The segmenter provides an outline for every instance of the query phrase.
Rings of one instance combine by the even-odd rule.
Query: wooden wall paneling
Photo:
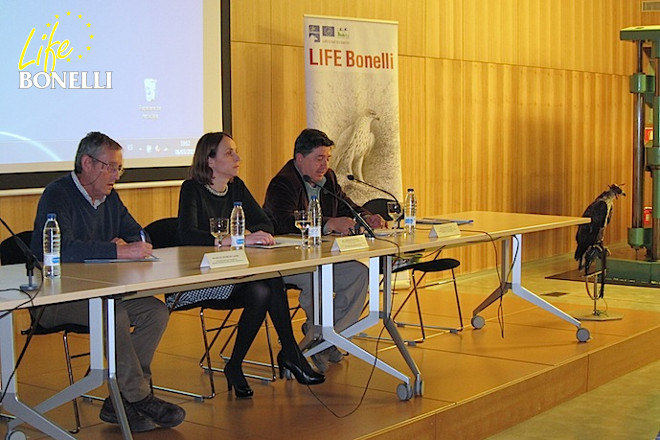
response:
[[[482,150],[481,146],[487,135],[486,129],[487,115],[484,100],[487,85],[485,69],[486,65],[480,62],[465,62],[464,67],[465,71],[463,116],[464,121],[463,142],[461,153],[462,161],[463,184],[466,189],[465,209],[469,210],[476,209],[479,203],[477,199],[480,191],[478,187],[479,181],[480,167],[483,163]]]
[[[538,69],[523,66],[517,68],[520,72],[519,77],[516,118],[517,132],[515,143],[511,147],[516,149],[515,166],[518,172],[515,178],[518,190],[515,204],[513,208],[514,212],[537,212],[538,207],[534,200],[534,196],[538,191],[539,184],[537,179],[540,165],[537,159],[539,150],[543,146],[538,144],[534,135],[539,128],[538,113],[535,108],[536,102],[531,94],[535,83],[538,79]]]
[[[565,101],[570,105],[569,109],[570,119],[566,121],[567,127],[567,165],[570,169],[569,178],[566,184],[571,190],[568,196],[571,202],[571,214],[580,216],[591,200],[593,190],[591,182],[593,171],[592,159],[593,153],[591,142],[585,134],[585,119],[584,108],[585,94],[584,90],[587,74],[582,72],[570,72],[567,83]]]
[[[518,53],[518,57],[517,64],[525,66],[542,66],[546,65],[549,53],[543,50],[543,45],[548,46],[549,39],[548,30],[552,25],[549,21],[547,16],[542,16],[542,8],[544,0],[533,0],[529,1],[518,2],[518,6],[516,12],[516,21],[515,25],[521,38],[517,39],[516,49]]]
[[[270,178],[276,174],[287,160],[292,159],[294,142],[301,130],[306,127],[305,83],[304,76],[303,48],[287,46],[272,46],[273,73],[272,80],[272,147],[270,162],[264,163],[265,173]]]
[[[263,201],[266,187],[272,176],[264,171],[265,167],[269,170],[272,162],[272,94],[271,90],[272,72],[271,46],[262,44],[242,43],[232,43],[232,90],[233,136],[238,148],[241,159],[240,177],[245,181],[256,200]]]
[[[173,205],[171,193],[175,190],[178,194],[178,187],[154,187],[156,188],[130,189],[119,189],[118,192],[123,202],[131,214],[141,225],[145,226],[151,222],[158,219],[177,215],[178,205]]]
[[[571,14],[573,18],[573,29],[567,29],[566,32],[573,35],[573,40],[571,45],[566,47],[573,52],[573,64],[571,68],[572,70],[583,71],[589,68],[589,64],[585,62],[586,46],[586,42],[585,35],[589,33],[586,27],[586,23],[587,17],[585,17],[586,12],[585,1],[580,1],[571,3],[572,9]]]
[[[615,56],[614,57],[614,73],[628,76],[634,71],[636,58],[635,54],[634,45],[630,42],[620,40],[620,30],[632,26],[643,25],[640,2],[639,0],[629,0],[621,2],[614,1],[614,13],[618,20],[615,26],[617,44],[614,45]],[[660,13],[656,13],[657,17],[654,24],[660,23]]]
[[[425,0],[417,0],[413,1],[392,1],[392,14],[390,20],[398,22],[398,39],[399,53],[403,55],[418,56],[426,56],[427,52],[427,9]]]
[[[510,187],[511,178],[518,172],[512,166],[512,157],[515,150],[509,147],[515,144],[516,127],[514,120],[516,112],[515,104],[511,98],[514,94],[514,71],[509,64],[486,64],[486,86],[483,103],[486,109],[486,132],[482,133],[480,145],[477,150],[485,161],[477,173],[482,199],[479,203],[484,209],[492,211],[506,211],[510,208],[512,191],[503,190]]]
[[[40,195],[26,195],[24,196],[16,196],[0,197],[0,216],[9,226],[15,233],[34,229],[34,220]],[[6,239],[11,235],[4,226],[0,226],[0,241]]]
[[[517,17],[517,2],[513,0],[466,0],[463,5],[464,20],[463,25],[463,31],[464,59],[487,62],[516,64],[520,58],[516,42],[520,31],[515,24]]]
[[[547,22],[546,26],[547,32],[545,38],[547,40],[545,46],[545,53],[546,61],[542,66],[558,69],[566,69],[567,61],[563,51],[564,47],[561,44],[562,37],[566,30],[566,25],[562,20],[564,16],[567,4],[566,0],[561,0],[548,3],[546,11],[549,17],[545,20]]]
[[[554,27],[558,29],[557,39],[551,42],[553,48],[551,55],[553,59],[557,58],[560,60],[555,64],[550,64],[554,67],[570,70],[576,70],[578,62],[577,59],[581,54],[582,47],[578,35],[577,27],[578,23],[575,12],[576,4],[573,0],[561,0],[556,3],[556,7],[560,8],[558,19],[560,23],[554,23]]]
[[[434,58],[459,59],[463,59],[464,18],[463,13],[463,0],[427,0],[426,5],[426,56]]]
[[[464,148],[463,141],[464,122],[463,113],[463,93],[464,89],[462,63],[458,61],[433,58],[426,58],[426,75],[425,82],[426,86],[425,101],[426,109],[425,116],[426,138],[429,154],[429,162],[436,185],[430,189],[433,193],[433,199],[428,213],[432,215],[445,212],[459,211],[464,209],[463,202],[466,198],[466,185],[463,179],[465,164],[462,152]]]
[[[278,10],[284,7],[289,2],[284,2],[277,0],[243,0],[239,1],[231,1],[230,11],[231,27],[231,38],[232,42],[271,43],[271,7]],[[273,3],[278,5],[271,5]]]
[[[281,7],[273,7],[272,13],[273,23],[273,44],[303,46],[303,39],[303,15],[323,15],[336,17],[357,18],[394,21],[399,22],[399,54],[404,55],[410,55],[423,56],[426,52],[425,26],[426,28],[426,7],[425,2],[420,0],[403,2],[392,0],[335,1],[331,2],[303,1],[282,2]]]
[[[272,44],[279,46],[297,46],[302,47],[304,43],[303,39],[305,34],[303,27],[303,15],[307,14],[312,15],[316,15],[308,6],[308,2],[297,0],[293,0],[286,2],[279,2],[272,6],[270,27],[271,25]]]
[[[660,22],[660,12],[641,12],[641,0],[636,1],[637,4],[636,9],[640,11],[640,19],[639,17],[640,24],[645,26],[656,25]]]
[[[418,201],[418,216],[424,216],[428,214],[432,197],[432,189],[437,183],[434,178],[429,172],[429,167],[433,166],[428,159],[428,147],[425,128],[426,112],[425,100],[426,96],[426,89],[425,62],[423,58],[415,57],[399,56],[399,102],[402,176],[403,190],[409,187],[415,188]]]

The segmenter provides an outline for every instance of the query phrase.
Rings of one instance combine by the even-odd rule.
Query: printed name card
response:
[[[340,252],[357,250],[366,249],[369,247],[365,235],[354,235],[356,236],[339,237],[335,239],[331,250]]]
[[[223,251],[204,254],[203,258],[200,265],[201,268],[208,268],[212,269],[236,266],[248,266],[249,262],[246,254],[244,250],[233,250],[231,251]]]
[[[456,236],[460,236],[461,232],[459,228],[457,223],[453,222],[444,223],[433,225],[428,237],[437,238],[443,238]]]

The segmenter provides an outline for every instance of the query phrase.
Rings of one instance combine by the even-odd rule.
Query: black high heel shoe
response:
[[[233,386],[236,398],[250,398],[254,395],[253,391],[248,384],[242,372],[240,367],[234,371],[235,369],[227,363],[224,370],[224,373],[227,381],[228,391],[231,391]]]
[[[325,379],[325,376],[312,370],[302,354],[299,361],[307,364],[307,371],[296,362],[291,360],[285,359],[283,353],[279,351],[277,358],[280,375],[280,379],[284,378],[286,370],[287,371],[291,372],[299,383],[305,385],[313,385],[323,383]]]

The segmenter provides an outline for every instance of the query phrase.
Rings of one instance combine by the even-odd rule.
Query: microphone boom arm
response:
[[[375,239],[375,234],[373,230],[360,214],[344,199],[340,197],[333,192],[315,182],[308,176],[304,174],[303,180],[310,183],[316,187],[320,188],[324,193],[329,195],[341,202],[348,208],[358,224],[366,231],[368,236]]]

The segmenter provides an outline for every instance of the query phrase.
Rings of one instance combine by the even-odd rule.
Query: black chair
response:
[[[62,333],[65,356],[69,381],[72,386],[74,379],[71,360],[81,357],[88,356],[88,352],[72,355],[69,346],[68,337],[70,333],[79,334],[89,334],[89,327],[75,324],[65,324],[50,328],[46,328],[40,325],[35,317],[39,315],[39,309],[30,309],[30,327],[21,331],[22,335],[30,336],[35,335],[45,335],[57,333]],[[0,263],[3,265],[25,263],[26,259],[25,255],[22,249],[17,245],[14,237],[10,237],[0,242]],[[79,432],[81,425],[77,399],[72,400],[75,423],[75,428],[70,430],[71,434]],[[25,231],[16,235],[29,247],[32,235],[32,231]],[[98,400],[103,400],[97,397],[86,395],[82,397]]]
[[[442,330],[448,330],[453,333],[460,331],[464,328],[462,314],[455,276],[455,269],[461,265],[458,260],[450,258],[438,258],[439,252],[434,259],[427,261],[418,261],[410,255],[403,257],[401,261],[409,262],[393,268],[392,272],[395,273],[407,270],[411,270],[411,278],[412,288],[393,317],[393,319],[399,327],[412,326],[420,327],[422,335],[421,341],[414,341],[419,342],[426,340],[426,335],[425,328],[430,328]],[[427,273],[436,273],[441,272],[451,270],[459,319],[459,326],[455,328],[428,325],[424,326],[418,293],[418,289]],[[414,293],[419,320],[419,324],[413,323],[397,322],[396,318],[402,309]],[[387,220],[391,220],[387,211],[387,203],[391,199],[373,199],[363,205],[364,208],[375,214],[379,214]],[[419,272],[421,275],[418,279]]]
[[[417,262],[407,265],[402,265],[393,270],[394,273],[406,270],[411,270],[411,276],[412,288],[398,309],[393,316],[393,321],[400,327],[411,326],[420,327],[422,336],[422,339],[414,342],[423,342],[426,338],[425,328],[429,328],[441,330],[447,330],[452,333],[456,333],[464,329],[461,307],[458,292],[455,273],[455,269],[460,266],[460,262],[452,258],[436,258],[432,260]],[[459,321],[459,327],[447,327],[431,325],[424,325],[419,297],[418,290],[426,274],[446,271],[451,270],[452,277],[451,280],[453,283]],[[395,320],[407,302],[414,293],[415,298],[419,323],[407,323]],[[418,279],[419,272],[421,275]]]
[[[378,214],[382,216],[386,221],[390,221],[393,219],[389,215],[387,207],[387,202],[392,201],[392,199],[378,198],[367,201],[362,207],[373,214]]]
[[[15,237],[10,237],[0,242],[0,264],[4,265],[26,263],[26,258],[23,251],[16,242]],[[24,231],[15,235],[24,242],[29,248],[32,234],[32,231]]]
[[[151,240],[154,249],[177,246],[176,234],[178,222],[178,218],[174,217],[170,217],[157,220],[149,224],[144,228]]]
[[[220,351],[220,358],[226,361],[230,358],[223,353],[237,331],[237,325],[229,320],[235,309],[219,309],[228,311],[220,325],[216,327],[208,328],[204,313],[208,307],[201,307],[197,304],[186,307],[176,308],[176,299],[175,306],[170,312],[188,310],[199,308],[199,314],[204,348],[204,352],[199,361],[199,366],[209,374],[210,394],[204,395],[160,386],[152,385],[153,389],[189,396],[201,400],[213,398],[216,394],[213,372],[223,372],[224,368],[218,368],[213,366],[210,352],[219,338],[222,331],[228,329],[232,330],[226,339]],[[145,227],[154,249],[179,245],[176,239],[178,219],[174,217],[155,220]],[[270,328],[267,317],[265,323],[265,328],[270,358],[270,363],[247,360],[243,360],[245,363],[270,368],[270,376],[265,376],[247,373],[244,376],[273,382],[276,378],[276,368],[270,335]],[[209,343],[208,333],[215,333]]]

